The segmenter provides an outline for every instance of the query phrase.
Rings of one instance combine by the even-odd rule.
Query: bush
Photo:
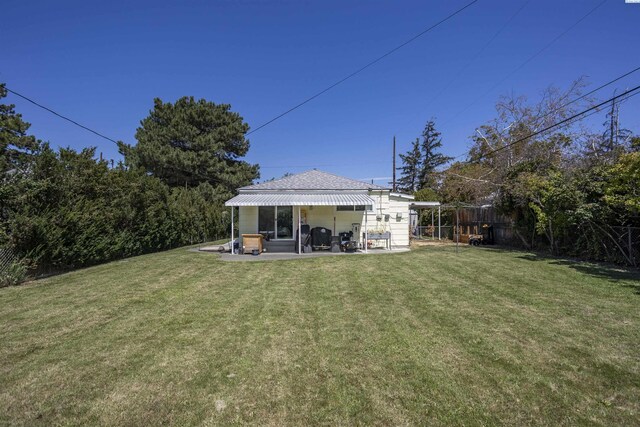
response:
[[[77,152],[71,149],[53,150],[44,143],[41,152],[31,158],[26,173],[13,173],[6,179],[3,189],[7,196],[0,196],[5,208],[0,213],[0,241],[11,246],[19,256],[37,260],[38,271],[58,271],[82,267],[202,241],[226,234],[230,225],[222,203],[232,195],[221,189],[204,182],[194,188],[172,187],[138,169],[127,169],[121,165],[110,169],[105,161],[95,161],[95,149],[87,149]]]
[[[6,266],[0,273],[0,287],[4,287],[16,285],[23,281],[26,277],[28,268],[28,263],[23,259],[16,259]]]

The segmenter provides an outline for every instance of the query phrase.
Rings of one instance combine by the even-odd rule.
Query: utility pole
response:
[[[396,139],[394,134],[393,141],[393,159],[392,164],[393,168],[392,177],[392,188],[393,192],[397,192],[396,185]]]

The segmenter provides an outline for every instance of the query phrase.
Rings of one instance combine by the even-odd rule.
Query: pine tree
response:
[[[397,170],[401,171],[401,175],[398,181],[398,188],[405,192],[412,193],[418,189],[419,177],[422,161],[422,154],[420,148],[420,142],[418,138],[413,144],[412,149],[405,154],[399,154],[403,165]]]
[[[15,106],[12,104],[0,104],[0,172],[3,176],[0,179],[8,179],[4,174],[9,173],[14,175],[23,171],[25,163],[41,145],[35,137],[27,134],[28,129],[31,125],[23,120],[21,114],[15,112]],[[4,84],[0,84],[0,100],[8,95]]]
[[[174,103],[165,103],[159,99],[154,99],[154,107],[149,116],[141,121],[141,125],[136,132],[137,146],[131,147],[120,143],[120,150],[124,154],[129,166],[141,167],[171,186],[193,187],[207,182],[219,191],[231,194],[239,187],[249,184],[259,177],[259,167],[240,160],[249,151],[249,141],[244,137],[249,128],[239,114],[231,111],[231,106],[227,104],[217,104],[202,99],[196,100],[192,97],[182,97]]]
[[[448,162],[451,158],[437,151],[442,146],[441,133],[436,130],[434,120],[429,120],[426,124],[422,136],[423,140],[421,146],[421,161],[418,174],[418,178],[417,189],[427,188],[435,190],[437,186],[437,178],[436,173],[438,168]]]

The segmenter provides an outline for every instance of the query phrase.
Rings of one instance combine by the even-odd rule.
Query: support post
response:
[[[435,212],[433,208],[431,210],[431,222],[432,236],[432,240],[436,239],[435,238],[435,234],[434,219],[434,214]]]
[[[231,240],[230,244],[231,248],[231,253],[232,255],[235,254],[234,241],[234,208],[235,207],[231,206]]]
[[[301,254],[301,229],[301,206],[298,206],[298,250],[298,254]]]
[[[438,237],[440,241],[441,239],[441,206],[438,206]]]
[[[365,215],[364,228],[365,228],[364,235],[364,243],[363,241],[364,251],[366,253],[368,253],[368,229],[367,224],[368,212],[366,209],[364,215]]]

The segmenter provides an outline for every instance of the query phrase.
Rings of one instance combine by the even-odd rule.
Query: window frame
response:
[[[288,205],[284,206],[258,206],[257,225],[257,233],[264,234],[261,232],[265,232],[269,234],[269,239],[274,240],[294,240],[294,234],[295,236],[294,227],[294,212],[293,205]],[[291,208],[291,224],[286,224],[290,227],[291,233],[291,237],[278,237],[278,208]],[[260,208],[273,208],[273,223],[270,230],[261,230],[260,223],[261,225],[260,214]]]
[[[373,205],[336,205],[335,209],[337,213],[338,212],[371,212],[375,209],[373,209]]]

